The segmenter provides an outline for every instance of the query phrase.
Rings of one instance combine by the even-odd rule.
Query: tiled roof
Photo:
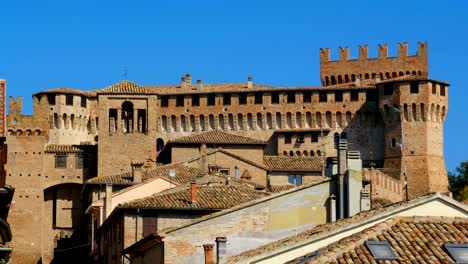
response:
[[[189,183],[188,185],[182,186],[145,198],[135,200],[122,204],[122,207],[135,208],[157,208],[176,209],[187,208],[210,209],[217,210],[229,208],[258,199],[269,195],[269,193],[256,191],[251,187],[242,185],[238,186],[229,186],[225,185],[211,186],[197,186],[196,191],[197,195],[195,204],[191,202],[191,187]]]
[[[447,82],[431,79],[427,77],[423,76],[413,75],[404,75],[402,76],[401,76],[393,78],[380,81],[379,84],[384,83],[396,82],[413,81],[431,81],[440,83],[449,85],[448,84]]]
[[[85,150],[96,146],[87,144],[83,145],[66,145],[48,144],[50,145],[46,145],[45,152],[45,153],[64,154],[72,154],[85,153]]]
[[[144,87],[132,82],[125,80],[118,83],[108,87],[102,89],[97,92],[100,94],[149,94],[153,93],[152,91]]]
[[[43,94],[56,94],[54,93],[61,94],[80,95],[90,97],[94,97],[96,96],[96,92],[94,91],[88,91],[61,87],[62,88],[57,88],[45,90],[39,92],[34,94],[34,95]]]
[[[275,193],[277,193],[289,190],[296,187],[296,186],[292,184],[287,183],[285,184],[273,184],[268,187],[269,191]]]
[[[236,135],[220,131],[213,131],[203,132],[198,134],[182,137],[175,139],[170,141],[170,143],[199,143],[220,144],[259,144],[264,145],[267,143],[264,141],[250,138]]]
[[[375,87],[376,83],[377,82],[373,79],[361,79],[359,83],[355,82],[351,82],[339,84],[331,85],[325,87],[330,88],[341,88],[345,89],[354,88],[371,88]]]
[[[343,239],[336,244],[330,246],[311,260],[306,262],[296,261],[289,263],[306,263],[310,264],[327,263],[375,263],[375,259],[364,243],[366,240],[375,241],[388,241],[395,255],[398,259],[390,263],[454,263],[454,260],[444,251],[443,247],[444,243],[468,243],[468,218],[432,217],[404,217],[389,219],[350,237]]]
[[[268,167],[270,171],[322,171],[322,165],[320,157],[312,156],[264,156],[264,164]]]
[[[426,202],[430,200],[439,198],[444,199],[449,199],[440,194],[436,193],[414,199],[393,204],[392,205],[376,209],[361,212],[349,218],[339,220],[335,222],[319,225],[303,232],[259,247],[251,250],[246,251],[238,255],[230,257],[227,263],[236,263],[260,255],[267,254],[271,254],[275,251],[284,248],[294,247],[304,241],[323,236],[323,235],[332,233],[339,229],[345,228],[355,224],[363,224],[363,223],[381,215],[399,210],[418,204]]]
[[[194,168],[189,167],[179,164],[169,164],[144,171],[143,170],[142,177],[142,181],[157,177],[165,177],[167,178],[171,169],[174,169],[176,173],[176,176],[170,179],[175,183],[179,184],[183,184],[187,183],[203,174],[201,170]],[[125,184],[132,184],[132,172],[126,172],[107,176],[101,176],[90,179],[87,183],[108,183],[106,182]]]

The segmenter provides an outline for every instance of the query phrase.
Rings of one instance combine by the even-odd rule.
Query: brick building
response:
[[[340,61],[330,61],[329,49],[320,50],[320,71],[321,87],[277,87],[255,84],[250,75],[244,83],[221,84],[206,84],[200,79],[193,83],[191,74],[185,74],[177,85],[141,85],[128,81],[123,81],[108,87],[92,91],[85,91],[67,88],[44,90],[33,95],[33,115],[22,115],[22,98],[10,99],[10,108],[6,120],[6,134],[8,149],[6,183],[16,187],[15,205],[10,214],[14,238],[11,244],[14,248],[13,261],[23,263],[50,262],[61,240],[66,238],[68,247],[80,247],[88,243],[84,230],[88,228],[82,216],[89,202],[81,193],[84,182],[96,176],[105,177],[128,171],[132,160],[142,161],[143,170],[157,166],[158,154],[164,149],[167,142],[175,142],[179,138],[208,131],[224,131],[264,143],[261,157],[254,151],[241,151],[242,158],[265,165],[263,156],[319,156],[323,164],[327,157],[337,157],[338,141],[346,137],[351,150],[359,151],[366,167],[376,167],[399,182],[408,177],[408,189],[411,197],[435,191],[446,192],[448,184],[443,155],[443,125],[448,109],[448,83],[428,78],[427,43],[419,43],[417,55],[408,56],[406,44],[399,44],[398,57],[388,58],[386,46],[379,46],[379,58],[368,58],[366,47],[360,47],[359,59],[349,60],[347,48],[340,48]],[[258,174],[248,169],[247,177],[255,178]],[[0,93],[5,93],[5,81],[1,81]],[[30,236],[34,232],[41,235]]]

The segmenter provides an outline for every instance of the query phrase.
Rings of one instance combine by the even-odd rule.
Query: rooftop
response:
[[[236,135],[220,131],[214,130],[213,131],[203,132],[198,134],[182,137],[169,141],[169,143],[195,143],[199,144],[203,143],[208,144],[236,144],[241,145],[245,144],[252,145],[264,145],[267,143],[264,141],[250,138]]]
[[[190,208],[218,210],[230,208],[235,206],[268,196],[270,193],[253,190],[252,186],[244,185],[229,186],[225,185],[217,185],[213,186],[203,185],[197,185],[196,190],[197,195],[195,203],[191,201],[191,187],[189,183],[188,185],[178,187],[144,198],[135,200],[122,204],[121,207],[134,208],[174,209],[186,209]]]
[[[84,153],[87,149],[92,148],[97,146],[93,145],[86,144],[80,145],[66,145],[48,144],[50,145],[46,145],[45,152],[46,153],[65,154],[75,154]]]
[[[311,172],[322,172],[322,161],[320,157],[314,156],[264,156],[264,164],[268,167],[270,171],[285,171],[290,172],[294,171]]]

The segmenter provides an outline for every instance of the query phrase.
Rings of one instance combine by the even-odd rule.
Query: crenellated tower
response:
[[[420,76],[405,76],[391,80],[382,81],[377,84],[379,95],[379,108],[385,124],[385,152],[384,169],[391,175],[402,180],[407,176],[409,197],[415,197],[432,192],[448,192],[448,182],[443,153],[443,126],[448,108],[448,83],[434,80]]]
[[[333,62],[330,58],[330,48],[320,49],[320,80],[324,86],[353,82],[357,79],[374,79],[379,76],[381,80],[391,79],[409,74],[426,77],[428,76],[428,63],[427,42],[418,43],[418,50],[416,54],[411,56],[408,55],[408,43],[398,43],[397,49],[398,53],[397,57],[388,57],[388,45],[378,45],[378,58],[368,58],[368,45],[358,46],[358,59],[349,59],[349,47],[341,47],[338,49],[339,55],[339,60]]]

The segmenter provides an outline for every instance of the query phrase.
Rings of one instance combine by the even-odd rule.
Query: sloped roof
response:
[[[419,205],[435,199],[441,199],[448,203],[456,205],[463,210],[468,211],[468,206],[459,203],[452,199],[438,193],[435,193],[413,199],[409,201],[405,201],[397,203],[384,207],[372,210],[361,212],[349,218],[342,219],[337,221],[316,226],[310,229],[294,235],[276,241],[242,253],[238,255],[230,257],[226,263],[236,263],[245,261],[248,259],[263,255],[275,254],[281,250],[288,248],[297,247],[306,241],[317,239],[326,235],[334,233],[338,230],[343,230],[358,224],[361,225],[369,221],[373,221],[377,218],[387,215]]]
[[[448,83],[447,82],[431,79],[427,77],[423,76],[415,75],[409,74],[411,75],[405,75],[393,78],[380,81],[378,84],[395,82],[414,81],[431,81],[448,85]]]
[[[125,80],[110,86],[97,91],[100,94],[150,94],[153,92],[152,91],[146,88],[135,83],[131,82],[127,80]]]
[[[376,261],[364,242],[368,240],[373,241],[388,241],[397,259],[395,263],[454,263],[452,258],[444,251],[443,247],[444,243],[468,243],[468,218],[438,217],[397,217],[389,219],[359,233],[344,239],[337,243],[330,246],[311,260],[306,262],[302,262],[299,260],[288,263],[305,263],[311,264],[326,263],[372,263]]]
[[[238,186],[217,185],[213,186],[198,186],[197,184],[196,191],[197,195],[196,202],[192,203],[191,200],[191,187],[189,183],[188,185],[177,187],[173,189],[148,197],[131,201],[121,205],[122,207],[133,208],[150,208],[173,209],[195,208],[200,209],[208,209],[217,210],[226,209],[264,197],[269,195],[269,193],[256,191],[250,186],[246,186],[242,185]]]
[[[217,148],[215,149],[210,149],[207,155],[211,155],[216,153],[219,152],[225,154],[234,158],[262,169],[266,170],[268,169],[264,164],[260,164],[252,161],[252,160],[247,159],[222,148]],[[182,162],[183,163],[192,162],[200,159],[200,156],[198,156],[193,158]],[[249,174],[245,176],[252,176]],[[244,174],[241,176],[244,177]]]
[[[284,184],[271,184],[268,188],[270,192],[277,193],[289,190],[295,188],[296,186],[292,184],[286,183]]]
[[[376,81],[373,79],[361,79],[359,83],[355,82],[355,81],[339,84],[331,85],[325,87],[329,88],[341,88],[345,89],[354,88],[374,88],[376,84]]]
[[[34,94],[32,95],[35,96],[39,94],[61,94],[80,95],[90,97],[95,97],[96,95],[96,91],[88,91],[75,89],[71,88],[59,87],[60,88],[55,88],[41,91]]]
[[[208,144],[236,144],[240,145],[244,144],[255,145],[264,145],[267,143],[264,141],[250,138],[232,134],[226,132],[213,130],[215,131],[208,131],[193,135],[182,137],[169,141],[171,143],[195,143],[199,144],[203,143]]]
[[[50,145],[46,145],[45,152],[45,153],[64,154],[76,154],[85,153],[86,149],[94,148],[97,146],[88,144],[82,145],[66,145],[52,144],[48,144]]]
[[[270,171],[282,171],[286,172],[291,171],[301,171],[305,172],[312,171],[316,172],[318,171],[322,171],[322,165],[320,157],[312,156],[264,156],[264,164],[268,167]]]
[[[176,174],[171,180],[178,184],[182,184],[189,183],[193,179],[204,173],[199,169],[189,167],[179,164],[170,164],[143,171],[142,176],[142,181],[145,181],[149,179],[154,178],[159,176],[168,177],[169,173],[171,169],[175,170]],[[133,184],[132,178],[132,172],[128,171],[130,172],[126,172],[112,175],[95,177],[87,181],[89,183],[108,183]]]

